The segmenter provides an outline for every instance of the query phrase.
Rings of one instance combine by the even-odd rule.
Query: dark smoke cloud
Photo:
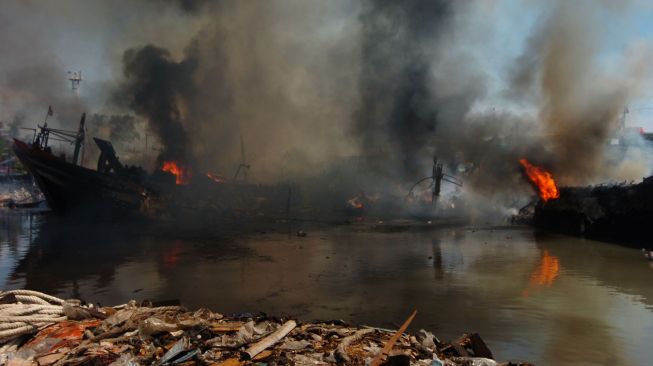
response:
[[[360,15],[362,56],[359,84],[362,102],[355,115],[354,127],[366,154],[373,155],[375,151],[389,151],[385,175],[403,171],[405,180],[416,179],[428,170],[428,156],[434,154],[445,161],[448,172],[456,175],[458,163],[473,162],[474,172],[465,176],[466,191],[481,193],[485,199],[512,204],[510,196],[528,191],[518,163],[519,158],[526,157],[552,171],[561,184],[584,184],[614,179],[620,171],[634,172],[633,167],[619,168],[625,160],[615,158],[606,143],[615,135],[619,115],[634,92],[632,70],[622,70],[619,75],[609,75],[600,63],[601,41],[606,36],[601,18],[615,10],[600,3],[559,1],[540,6],[541,16],[521,55],[516,58],[506,79],[510,86],[501,100],[520,107],[513,111],[500,104],[488,109],[487,69],[473,59],[473,31],[474,25],[461,21],[473,6],[441,2],[397,2],[369,1]],[[640,177],[650,173],[651,167],[647,160],[641,163]],[[650,78],[639,70],[640,79]]]
[[[190,150],[202,169],[231,176],[241,160],[241,140],[244,145],[246,163],[252,166],[250,176],[260,181],[276,181],[298,175],[315,173],[320,165],[333,160],[334,156],[355,152],[355,138],[348,133],[352,106],[356,103],[355,82],[357,47],[349,34],[355,31],[349,22],[334,27],[334,20],[352,11],[352,5],[344,2],[315,4],[299,1],[284,2],[216,2],[207,7],[211,20],[190,41],[193,59],[197,61],[196,68],[187,74],[194,81],[192,97],[185,92],[178,92],[182,97],[174,101],[182,112],[180,116],[192,146]],[[176,58],[181,64],[189,57],[187,50],[184,56]],[[302,154],[301,159],[289,158],[295,154]]]
[[[320,13],[317,5],[287,6],[279,3],[251,4],[222,2],[203,5],[213,19],[196,34],[184,52],[150,46],[125,53],[125,87],[120,91],[133,99],[127,104],[140,116],[146,117],[171,156],[194,156],[203,167],[228,172],[240,158],[240,136],[247,146],[247,160],[254,160],[254,165],[276,179],[289,161],[312,161],[307,157],[287,159],[285,163],[274,157],[317,153],[321,155],[337,153],[337,144],[329,144],[327,138],[312,133],[336,122],[352,131],[350,143],[359,142],[368,163],[367,170],[382,171],[386,178],[401,181],[416,180],[428,172],[431,157],[436,154],[454,174],[459,163],[473,162],[475,173],[467,178],[468,188],[493,195],[521,179],[518,158],[527,157],[546,166],[564,180],[569,175],[579,182],[596,177],[603,162],[603,142],[613,132],[614,120],[627,95],[622,87],[595,88],[590,84],[603,76],[594,63],[600,29],[595,14],[579,19],[577,7],[561,2],[542,8],[543,19],[530,37],[522,55],[516,59],[507,78],[512,87],[503,95],[514,103],[531,108],[535,113],[472,108],[487,97],[487,70],[468,51],[476,46],[465,27],[475,26],[462,21],[470,6],[447,1],[418,1],[400,2],[373,0],[364,3],[353,27],[339,36],[332,51],[328,42],[318,42],[319,34],[310,32],[318,25],[311,12]],[[352,84],[345,81],[353,75],[358,96],[345,93]]]
[[[603,141],[613,133],[615,118],[636,90],[637,80],[648,79],[648,57],[623,60],[624,72],[608,73],[598,62],[605,32],[600,15],[624,11],[599,1],[551,2],[537,4],[540,20],[520,53],[497,42],[501,52],[517,54],[507,76],[501,73],[507,65],[489,65],[499,51],[483,46],[482,41],[498,37],[494,31],[508,17],[487,10],[499,2],[421,1],[393,1],[385,0],[309,2],[298,0],[254,2],[173,0],[58,2],[27,0],[5,3],[0,14],[0,52],[11,57],[0,58],[0,117],[5,122],[24,115],[27,128],[41,121],[50,103],[55,111],[54,123],[75,130],[81,112],[86,111],[100,130],[111,129],[102,137],[121,140],[153,131],[165,149],[162,158],[194,161],[203,169],[231,176],[241,158],[240,139],[244,141],[247,163],[252,164],[252,178],[270,181],[312,174],[330,165],[347,164],[343,157],[362,154],[368,163],[357,165],[355,170],[376,172],[371,179],[355,179],[357,186],[342,189],[355,193],[373,181],[405,194],[396,182],[411,183],[428,173],[433,154],[446,163],[447,172],[454,174],[459,163],[474,162],[474,172],[465,178],[465,188],[492,197],[522,184],[518,161],[522,156],[544,165],[565,183],[583,183],[610,177]],[[82,85],[80,99],[75,99],[65,75],[72,59],[89,77]],[[493,93],[494,83],[507,84],[507,91]],[[86,64],[98,59],[103,62],[87,71]],[[102,84],[92,77],[103,72]],[[87,47],[100,43],[102,52]],[[114,91],[96,93],[99,88]]]
[[[120,0],[109,2],[95,0],[83,1],[65,0],[54,2],[35,0],[27,0],[19,2],[4,3],[0,12],[0,51],[8,57],[0,57],[0,121],[13,121],[11,135],[25,138],[26,132],[15,127],[34,128],[37,123],[42,124],[49,105],[55,114],[48,118],[48,126],[76,131],[82,113],[86,111],[89,136],[108,138],[115,136],[128,137],[134,127],[135,136],[142,134],[140,117],[132,120],[135,116],[126,103],[115,103],[112,91],[116,89],[117,74],[122,70],[121,57],[125,49],[154,40],[165,39],[167,47],[177,50],[180,44],[186,45],[189,37],[178,32],[167,32],[172,29],[186,29],[193,32],[197,29],[195,17],[180,17],[180,7],[176,5],[164,6],[148,1],[135,2]],[[68,71],[83,71],[85,77],[77,94],[71,90]],[[98,151],[90,139],[85,156],[92,156]],[[98,123],[109,121],[108,125],[94,126],[91,117],[92,113],[100,116]],[[120,148],[123,141],[114,140],[115,147]],[[187,9],[202,10],[200,6]]]
[[[184,99],[191,98],[195,92],[193,80],[193,73],[197,67],[197,61],[189,51],[187,58],[178,62],[172,59],[168,50],[149,45],[138,49],[130,49],[125,51],[123,59],[125,80],[118,92],[118,97],[124,100],[135,113],[147,119],[150,127],[158,134],[164,149],[161,158],[165,160],[178,160],[186,162],[193,159],[189,152],[189,142],[184,123],[182,107]]]
[[[109,132],[108,139],[114,141],[118,144],[128,144],[140,139],[140,134],[137,128],[137,122],[135,116],[128,114],[122,114],[106,115],[94,113],[87,118],[87,125],[92,127],[91,128],[98,133],[104,128],[108,129]]]
[[[355,119],[356,134],[361,137],[364,150],[390,150],[403,156],[402,164],[405,173],[415,174],[417,169],[415,155],[433,136],[437,129],[441,102],[432,91],[431,65],[437,58],[437,47],[452,11],[452,1],[414,1],[402,2],[383,0],[374,0],[366,3],[360,18],[362,26],[362,61],[359,85],[362,102]]]
[[[191,13],[196,13],[206,8],[207,4],[212,2],[214,0],[162,0],[168,3],[173,3],[181,9],[186,12]],[[162,1],[158,0],[156,1]]]

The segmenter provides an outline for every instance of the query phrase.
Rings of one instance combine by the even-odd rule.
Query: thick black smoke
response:
[[[615,72],[628,67],[606,68],[602,42],[608,31],[603,16],[614,11],[589,0],[538,3],[536,13],[541,19],[512,68],[508,62],[521,45],[496,40],[505,36],[506,8],[515,7],[502,2],[465,2],[449,0],[382,0],[309,2],[298,0],[254,2],[241,1],[143,0],[138,2],[90,0],[82,3],[27,0],[4,4],[0,16],[0,51],[11,56],[0,59],[0,120],[10,121],[17,115],[25,116],[25,128],[42,121],[49,104],[56,114],[47,121],[52,126],[75,130],[81,113],[135,117],[135,121],[101,118],[100,137],[128,140],[132,134],[156,133],[165,159],[196,160],[199,169],[231,176],[242,160],[252,166],[251,181],[270,181],[307,176],[360,155],[376,164],[356,165],[356,171],[372,172],[356,186],[342,189],[354,193],[377,181],[404,195],[401,183],[409,184],[429,173],[432,155],[436,154],[450,173],[468,166],[475,168],[465,179],[465,189],[478,192],[511,191],[523,181],[517,160],[524,156],[552,171],[565,184],[583,184],[610,176],[614,166],[605,162],[605,140],[614,134],[614,122],[627,100],[638,94],[636,81],[650,78],[643,72]],[[77,97],[71,90],[67,70],[84,70],[85,79]],[[637,57],[645,67],[651,57]],[[141,146],[131,141],[132,151]],[[117,94],[120,104],[109,97]]]
[[[139,49],[129,49],[123,55],[125,81],[120,89],[118,98],[124,98],[124,102],[137,114],[146,118],[151,129],[158,135],[163,146],[163,150],[160,158],[164,160],[175,160],[187,162],[192,158],[189,152],[188,137],[183,122],[183,104],[185,99],[192,98],[195,91],[193,80],[193,73],[197,66],[197,61],[191,54],[183,60],[178,62],[172,59],[168,50],[149,45]]]
[[[207,4],[212,2],[212,0],[164,0],[164,2],[169,3],[173,3],[177,6],[182,10],[188,13],[194,14],[199,12],[205,8]]]
[[[452,10],[452,2],[447,0],[433,1],[409,1],[373,0],[367,3],[360,18],[362,25],[362,63],[359,84],[361,95],[361,106],[356,115],[355,127],[357,135],[361,137],[364,151],[385,151],[389,149],[401,156],[401,164],[406,174],[415,174],[417,169],[415,155],[433,136],[437,129],[439,116],[438,100],[434,94],[430,69],[437,56],[437,48],[441,33]]]
[[[97,130],[104,128],[108,129],[109,133],[109,139],[117,144],[124,143],[131,143],[140,139],[140,135],[136,125],[136,119],[133,115],[127,114],[119,114],[107,115],[95,113],[88,118],[87,124]]]

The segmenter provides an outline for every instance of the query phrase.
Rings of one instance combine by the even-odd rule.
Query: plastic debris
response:
[[[159,365],[164,364],[175,358],[181,353],[186,350],[187,350],[190,345],[189,338],[184,337],[173,345],[168,352],[166,352],[160,360],[155,364]]]
[[[179,330],[178,326],[174,324],[167,323],[164,321],[155,317],[151,317],[144,320],[139,326],[138,330],[141,335],[146,337],[151,336],[158,333],[167,332],[174,332]]]

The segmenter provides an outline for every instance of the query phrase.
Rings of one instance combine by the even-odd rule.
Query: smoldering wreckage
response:
[[[76,300],[63,300],[50,295],[28,290],[0,291],[0,364],[12,365],[195,365],[288,365],[529,365],[521,362],[498,363],[480,336],[476,333],[466,334],[452,342],[443,342],[424,329],[414,336],[405,332],[417,312],[415,311],[397,331],[370,327],[351,326],[342,321],[331,321],[302,323],[296,320],[270,317],[264,314],[237,314],[227,316],[204,309],[190,311],[180,306],[133,302],[113,307],[102,307]],[[31,141],[14,140],[14,153],[33,176],[53,212],[65,215],[100,207],[100,213],[152,220],[167,220],[192,211],[242,220],[261,214],[279,213],[279,207],[285,206],[286,220],[290,220],[291,187],[254,185],[236,181],[244,165],[239,166],[232,183],[209,172],[197,179],[189,169],[173,161],[164,161],[160,169],[149,175],[140,167],[124,166],[119,160],[110,141],[94,138],[101,153],[95,170],[81,166],[79,161],[85,134],[85,118],[83,114],[78,131],[67,131],[39,125]],[[410,190],[408,197],[414,197],[413,191],[422,181],[431,180],[431,201],[436,202],[443,181],[461,186],[461,180],[443,173],[442,164],[435,159],[432,176],[420,180]],[[71,142],[75,146],[71,160],[53,154],[48,141],[56,138]],[[376,200],[362,192],[357,196],[346,201],[346,206],[357,214]],[[199,186],[202,195],[193,194]]]
[[[260,216],[289,219],[299,216],[323,219],[326,200],[343,214],[355,217],[394,216],[431,220],[434,216],[463,216],[481,201],[461,194],[441,194],[443,189],[480,188],[474,194],[490,196],[501,190],[496,200],[508,201],[504,192],[522,184],[504,178],[518,173],[519,159],[529,159],[565,179],[577,174],[582,185],[592,180],[605,165],[605,142],[615,134],[615,120],[637,87],[631,81],[645,80],[644,69],[630,67],[629,59],[623,61],[623,74],[602,81],[603,71],[596,62],[603,25],[596,16],[606,9],[561,1],[547,5],[542,19],[525,41],[523,53],[510,62],[508,75],[492,75],[504,80],[507,101],[532,107],[537,117],[519,111],[484,109],[490,88],[487,71],[467,55],[482,37],[466,37],[454,27],[484,29],[458,22],[457,13],[475,10],[457,2],[439,1],[401,3],[369,0],[354,9],[345,6],[352,28],[345,27],[330,47],[306,32],[317,28],[311,21],[295,23],[298,13],[315,11],[312,5],[289,10],[285,4],[270,5],[274,12],[219,2],[171,1],[198,30],[175,47],[160,38],[114,50],[120,56],[122,76],[109,84],[111,98],[96,96],[113,113],[125,113],[129,122],[114,130],[134,132],[134,119],[144,120],[146,130],[158,137],[162,150],[153,173],[122,163],[111,141],[94,138],[100,153],[96,169],[89,169],[79,162],[85,139],[84,117],[75,132],[39,125],[32,140],[15,140],[14,151],[24,166],[31,172],[50,208],[58,212],[75,212],[88,205],[103,214],[162,220],[198,222],[215,219],[235,222]],[[296,128],[324,131],[316,127],[333,123],[338,133],[318,141],[317,135],[301,130],[302,147],[319,145],[318,153],[355,145],[353,152],[369,162],[337,174],[326,174],[298,187],[291,184],[257,185],[242,179],[251,167],[243,157],[233,177],[199,167],[216,166],[215,156],[235,149],[234,137],[243,133],[257,133],[257,141],[275,138],[269,145],[282,144]],[[590,190],[560,188],[558,198],[550,197],[550,190],[536,174],[526,176],[541,198],[522,210],[515,221],[532,221],[539,226],[598,236],[611,225],[635,237],[643,227],[633,216],[648,217],[648,208],[640,203],[634,216],[631,204],[617,205],[609,192],[634,197],[647,190],[645,185]],[[83,98],[67,98],[51,85],[42,85],[34,99],[41,103],[65,105],[67,120],[58,122],[71,127],[80,112],[91,109]],[[351,170],[378,170],[345,188],[346,192],[323,192],[343,180]],[[50,138],[74,144],[71,160],[52,153]],[[298,89],[310,93],[309,103],[299,106],[291,103]],[[285,38],[288,24],[299,27],[300,43]],[[203,10],[214,18],[208,25],[193,24]],[[267,32],[261,32],[249,22],[264,17]],[[305,80],[308,89],[290,87],[289,79]],[[316,69],[311,68],[315,59],[338,60]],[[309,196],[318,210],[307,213],[303,200]],[[98,121],[121,121],[119,114],[98,116]],[[29,95],[35,91],[20,89],[31,82],[17,82],[12,88]],[[295,59],[286,57],[298,49],[313,51]],[[38,65],[39,75],[51,76],[49,65]],[[512,210],[526,202],[511,202],[500,208]],[[424,173],[432,155],[436,155],[431,174]],[[260,39],[250,50],[242,39]],[[260,101],[260,110],[249,114],[253,101]],[[78,88],[82,73],[69,79]],[[342,130],[354,136],[351,141],[343,139]],[[537,137],[524,132],[529,129],[540,130]],[[352,61],[355,72],[341,66]],[[19,81],[31,74],[15,72]],[[555,218],[567,217],[563,226],[555,222]],[[267,147],[260,154],[280,153]],[[323,19],[323,9],[311,14]],[[423,182],[409,189],[424,174]],[[313,110],[335,112],[316,115]],[[272,112],[265,109],[282,104]],[[16,96],[16,104],[25,104]]]
[[[173,161],[164,161],[161,168],[150,175],[141,167],[122,165],[110,141],[93,138],[100,151],[96,171],[82,166],[79,161],[85,134],[85,115],[82,115],[78,132],[50,128],[46,125],[39,127],[30,143],[15,138],[13,148],[17,157],[32,175],[51,209],[62,214],[91,210],[98,214],[118,217],[122,214],[130,217],[157,218],[181,217],[190,215],[201,216],[209,209],[214,214],[222,216],[233,216],[242,211],[261,210],[274,206],[281,206],[281,201],[286,202],[289,186],[265,186],[242,183],[235,184],[227,183],[225,179],[209,172],[199,176],[192,176],[190,168]],[[51,137],[74,143],[74,151],[70,162],[64,156],[56,156],[48,144]],[[233,182],[239,177],[237,172]]]
[[[301,322],[293,319],[271,317],[264,314],[235,314],[227,316],[204,309],[190,311],[177,304],[130,303],[111,307],[90,304],[76,299],[68,300],[29,290],[0,291],[0,364],[12,365],[196,365],[336,365],[530,365],[524,362],[497,362],[479,334],[471,333],[449,342],[442,341],[424,329],[413,335],[405,332],[415,315],[415,311],[397,331],[364,326],[352,326],[342,321]],[[52,209],[60,213],[79,210],[89,203],[113,214],[122,213],[155,219],[192,210],[232,216],[241,220],[254,212],[277,212],[283,205],[288,215],[291,189],[287,186],[271,187],[234,182],[227,183],[224,178],[208,173],[197,184],[210,186],[198,197],[188,191],[191,172],[174,162],[163,162],[161,169],[148,176],[142,168],[124,166],[119,160],[110,142],[96,138],[95,142],[101,151],[96,171],[77,164],[84,135],[84,115],[77,133],[40,126],[31,143],[15,139],[14,148],[16,155],[33,176]],[[586,188],[558,188],[551,174],[525,159],[520,159],[525,176],[537,192],[540,199],[528,206],[535,211],[529,218],[542,227],[558,226],[573,233],[599,233],[597,227],[608,225],[626,225],[628,212],[619,206],[625,202],[637,207],[637,215],[648,209],[640,203],[650,196],[650,178],[639,185]],[[463,183],[459,178],[444,173],[442,163],[434,159],[432,174],[418,181],[410,189],[406,199],[424,196],[413,192],[423,181],[427,181],[431,204],[437,204],[443,181],[460,187]],[[53,154],[47,143],[52,136],[71,139],[75,146],[71,161]],[[345,203],[359,215],[367,205],[373,205],[377,199],[362,192]],[[195,202],[218,202],[212,205]]]
[[[14,139],[13,152],[34,178],[50,209],[61,214],[87,213],[92,211],[99,216],[141,218],[152,220],[178,220],[189,217],[218,218],[224,221],[244,220],[267,215],[270,219],[291,221],[291,207],[301,205],[301,188],[294,184],[262,185],[239,180],[250,168],[248,164],[240,163],[232,180],[209,172],[198,174],[190,167],[175,161],[162,161],[160,168],[149,174],[142,167],[122,165],[110,141],[93,138],[100,152],[96,170],[83,167],[79,161],[85,138],[85,115],[81,116],[78,132],[50,128],[46,124],[38,127],[31,142]],[[653,176],[638,184],[614,184],[591,187],[558,187],[551,173],[523,158],[518,161],[523,169],[523,174],[538,196],[511,218],[513,222],[534,224],[544,229],[602,239],[636,239],[642,237],[647,220],[653,216],[653,208],[649,203],[653,197]],[[446,202],[440,199],[443,183],[459,188],[465,183],[460,177],[444,173],[443,165],[435,156],[431,174],[419,180],[409,188],[405,197],[388,195],[382,198],[362,191],[347,200],[342,199],[334,206],[342,215],[359,217],[376,215],[380,218],[398,219],[405,213],[404,207],[413,205],[413,218],[424,220],[443,220],[443,209],[448,210],[444,216],[451,217],[458,203],[458,209],[470,204],[455,194]],[[64,155],[56,156],[48,144],[52,136],[74,144],[74,150],[70,162]],[[32,207],[28,201],[17,207]],[[399,208],[400,216],[390,213]],[[306,214],[306,208],[302,207],[302,213]]]

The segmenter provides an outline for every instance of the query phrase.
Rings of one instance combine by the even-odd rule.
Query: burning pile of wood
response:
[[[492,354],[478,334],[465,335],[456,341],[448,343],[442,342],[424,329],[415,335],[403,333],[416,313],[397,331],[368,327],[352,327],[340,321],[301,323],[295,320],[270,317],[260,314],[236,314],[228,317],[202,308],[191,312],[180,306],[155,306],[151,303],[137,304],[134,300],[127,304],[111,307],[95,307],[34,292],[20,290],[0,293],[0,365],[104,365],[127,366],[143,364],[162,365],[251,365],[255,364],[300,365],[500,365],[492,359]],[[524,363],[510,363],[514,365],[528,365]]]

